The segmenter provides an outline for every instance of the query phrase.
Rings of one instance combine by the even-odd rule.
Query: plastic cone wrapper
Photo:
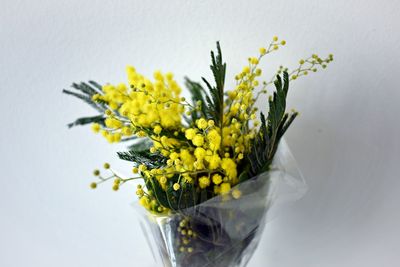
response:
[[[273,162],[269,171],[260,174],[233,187],[229,193],[215,197],[198,205],[166,215],[158,215],[150,213],[136,203],[134,205],[135,209],[139,212],[143,231],[150,246],[157,266],[172,267],[240,267],[246,266],[257,247],[266,224],[289,204],[300,199],[307,190],[307,186],[285,141],[281,140]]]

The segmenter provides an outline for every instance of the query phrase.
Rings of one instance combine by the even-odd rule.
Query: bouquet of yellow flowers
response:
[[[117,191],[123,185],[132,180],[141,179],[144,183],[138,186],[136,192],[143,210],[144,226],[152,237],[149,241],[163,266],[245,266],[256,248],[267,217],[267,212],[285,186],[296,192],[301,186],[302,181],[285,144],[280,141],[298,113],[294,111],[286,112],[286,101],[290,81],[317,71],[318,67],[325,68],[333,59],[332,54],[323,59],[315,54],[299,61],[299,66],[291,72],[282,65],[271,79],[260,82],[262,71],[258,66],[261,59],[286,44],[275,36],[267,47],[260,48],[258,56],[248,58],[248,64],[235,77],[235,84],[230,91],[225,89],[226,64],[223,60],[220,46],[217,41],[217,53],[211,52],[211,69],[214,79],[213,84],[202,77],[203,85],[187,78],[184,83],[191,94],[190,100],[181,96],[182,89],[171,73],[154,72],[154,80],[148,79],[131,66],[127,67],[128,83],[115,85],[107,84],[102,86],[95,82],[76,84],[71,86],[78,91],[63,90],[68,94],[78,97],[99,111],[99,115],[77,119],[68,126],[91,124],[93,131],[102,135],[111,143],[129,141],[129,151],[117,153],[121,159],[132,162],[134,176],[122,178],[113,171],[107,162],[103,167],[111,172],[111,176],[103,177],[97,169],[94,174],[99,180],[90,184],[93,189],[107,180],[113,180],[113,189]],[[255,104],[259,97],[268,93],[267,88],[273,84],[275,88],[268,98],[269,107],[267,117],[261,112],[258,119]]]

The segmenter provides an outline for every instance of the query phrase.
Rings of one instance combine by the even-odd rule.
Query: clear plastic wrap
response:
[[[174,213],[162,216],[149,213],[137,204],[134,205],[141,215],[141,224],[152,251],[154,257],[158,266],[171,267],[224,267],[228,266],[241,267],[246,266],[257,246],[266,223],[282,209],[282,205],[290,203],[299,199],[306,193],[307,186],[286,143],[282,139],[270,170],[235,186],[231,190],[239,190],[241,194],[240,198],[236,199],[230,194],[222,195],[213,198],[199,205]]]

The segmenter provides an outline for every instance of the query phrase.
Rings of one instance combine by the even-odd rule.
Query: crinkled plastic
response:
[[[158,266],[171,267],[242,267],[246,266],[258,245],[265,225],[278,212],[282,209],[282,205],[293,202],[301,198],[307,190],[306,184],[286,143],[282,140],[274,159],[271,170],[261,174],[235,186],[232,190],[238,189],[242,193],[239,199],[232,198],[232,194],[217,196],[199,205],[171,214],[162,216],[149,213],[137,204],[134,204],[141,215],[141,225],[151,248],[154,257]],[[185,227],[181,227],[183,218],[186,220]]]

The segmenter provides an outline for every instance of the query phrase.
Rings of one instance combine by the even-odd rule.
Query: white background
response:
[[[336,59],[327,69],[292,83],[289,103],[302,113],[287,134],[287,139],[309,185],[309,192],[302,200],[267,226],[262,241],[249,266],[298,267],[339,267],[400,266],[400,229],[400,176],[399,172],[400,154],[400,90],[399,86],[400,62],[400,3],[394,0],[276,1],[83,1],[74,0],[44,1],[0,0],[0,108],[1,120],[0,143],[0,267],[52,266],[65,267],[152,266],[151,256],[130,203],[135,200],[134,187],[129,185],[116,194],[107,185],[94,192],[88,189],[93,169],[108,161],[123,172],[129,172],[129,166],[117,160],[115,154],[121,147],[111,146],[85,128],[67,130],[66,124],[81,115],[96,114],[81,102],[61,94],[73,81],[125,82],[125,65],[131,64],[149,77],[155,69],[174,72],[180,82],[185,74],[197,80],[201,75],[209,77],[209,52],[220,39],[228,66],[228,85],[233,85],[233,75],[243,67],[248,56],[253,55],[276,34],[287,40],[287,46],[262,63],[268,78],[280,63],[294,68],[300,58],[313,53],[324,55],[332,52]]]

